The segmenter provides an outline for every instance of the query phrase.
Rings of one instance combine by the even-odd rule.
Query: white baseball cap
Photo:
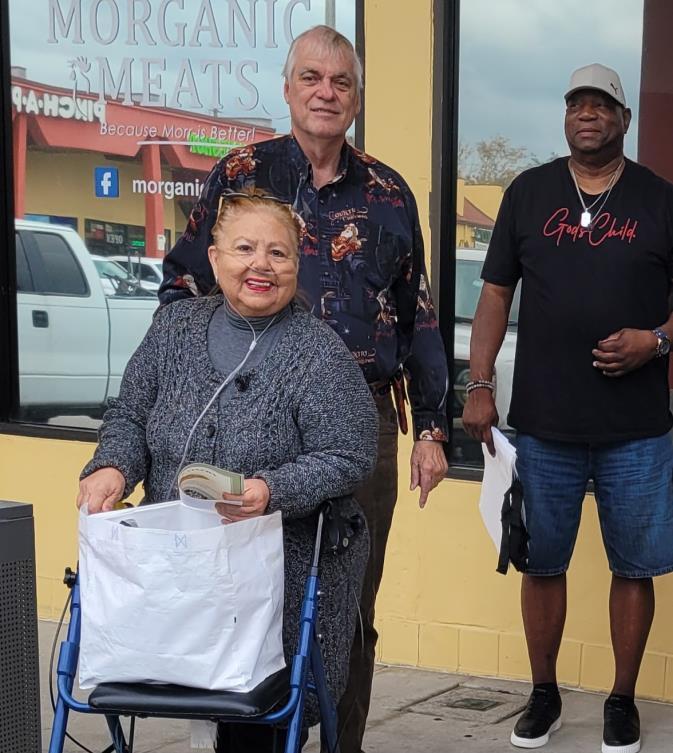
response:
[[[627,107],[622,85],[618,74],[612,69],[597,63],[594,63],[575,70],[571,76],[569,88],[565,95],[566,100],[576,91],[584,89],[591,89],[600,91],[609,95],[623,107]]]

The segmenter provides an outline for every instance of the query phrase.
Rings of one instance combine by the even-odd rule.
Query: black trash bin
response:
[[[40,753],[41,747],[38,634],[37,627],[36,582],[33,513],[32,505],[15,502],[0,501],[0,752],[5,753]]]

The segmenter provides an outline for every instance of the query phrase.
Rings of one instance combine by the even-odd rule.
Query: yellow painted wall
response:
[[[472,226],[465,223],[458,222],[456,226],[456,248],[474,248],[475,240]]]
[[[401,442],[399,496],[377,608],[380,635],[379,658],[386,662],[495,676],[528,678],[529,671],[519,609],[519,576],[513,573],[506,577],[496,574],[496,553],[480,522],[477,511],[479,484],[447,479],[432,495],[427,509],[418,511],[417,495],[408,492],[408,461],[411,445],[407,438]],[[367,150],[395,166],[409,182],[416,195],[422,218],[427,208],[431,168],[432,58],[432,0],[418,0],[411,5],[403,0],[371,0],[366,3],[366,128]],[[569,612],[559,667],[561,681],[593,689],[608,689],[612,679],[612,662],[607,615],[609,576],[598,527],[593,498],[589,496],[569,580]],[[638,690],[640,694],[673,701],[673,575],[657,579],[658,607]],[[462,193],[492,217],[500,204],[496,190],[470,197],[468,185]],[[429,229],[424,225],[426,247],[430,247]],[[393,95],[402,90],[403,98]]]
[[[38,611],[41,618],[56,619],[59,615],[67,594],[62,582],[65,566],[75,567],[77,562],[77,512],[75,504],[79,472],[91,456],[95,447],[94,443],[65,441],[20,437],[0,434],[0,499],[33,503],[35,520]],[[131,500],[138,502],[141,494],[137,489]]]
[[[428,219],[432,172],[431,145],[432,139],[431,106],[431,90],[433,73],[431,0],[415,0],[411,3],[400,0],[365,0],[365,126],[366,150],[399,171],[414,190],[427,249],[430,241]]]
[[[464,196],[478,208],[492,219],[495,220],[503,197],[503,191],[502,187],[495,185],[472,184],[474,185],[464,185]]]
[[[474,247],[474,235],[472,227],[469,224],[458,222],[456,228],[456,247],[460,248],[465,247],[469,248]],[[464,216],[464,207],[466,195],[466,188],[464,178],[458,178],[456,190],[456,211],[459,216]]]
[[[462,178],[458,178],[456,186],[456,211],[458,215],[464,216],[465,210],[464,211],[465,199],[465,188],[466,190],[465,180]]]
[[[418,511],[416,494],[408,493],[408,461],[411,443],[406,437],[400,447],[400,492],[378,607],[380,635],[379,657],[386,662],[496,676],[527,678],[528,668],[518,605],[519,576],[513,573],[505,578],[495,573],[496,553],[479,520],[477,506],[480,485],[473,482],[447,480],[434,492],[425,511]],[[412,13],[406,0],[367,0],[367,150],[399,169],[415,191],[422,218],[427,218],[431,170],[431,0],[415,0]],[[76,561],[76,516],[74,502],[79,471],[92,452],[91,444],[0,435],[0,498],[33,502],[35,509],[39,614],[50,619],[59,615],[66,590],[60,583],[64,567]],[[608,574],[592,498],[588,500],[569,580],[570,607],[560,663],[560,676],[563,683],[604,690],[610,685],[612,669],[607,612]],[[673,701],[673,577],[657,580],[658,610],[643,667],[639,693]],[[393,92],[404,92],[404,107]],[[429,242],[427,221],[423,229]]]
[[[27,154],[26,185],[26,213],[72,216],[73,207],[77,207],[78,231],[83,237],[86,219],[145,226],[144,202],[136,195],[131,193],[132,180],[143,178],[141,164],[128,161],[116,161],[93,153],[57,152],[48,152],[36,149],[29,149]],[[95,197],[93,186],[94,167],[104,164],[118,167],[121,190],[119,198],[103,201]],[[176,223],[178,234],[184,230],[185,220],[175,201],[164,200],[164,227],[170,229],[172,242],[176,239]],[[167,180],[173,179],[170,170],[164,166],[162,170],[162,179]]]
[[[405,487],[407,479],[401,473],[399,498],[388,548],[384,579],[376,608],[380,635],[379,658],[384,662],[519,679],[530,678],[519,608],[520,576],[514,572],[505,577],[496,573],[497,554],[481,523],[478,511],[479,485],[473,482],[447,480],[434,492],[426,509],[419,512],[416,499]],[[559,680],[564,684],[598,690],[608,689],[613,679],[607,608],[609,576],[592,495],[585,499],[583,520],[569,576],[569,611],[559,663]],[[673,701],[673,637],[670,630],[673,608],[673,576],[656,579],[657,611],[637,691],[641,695]],[[400,452],[400,468],[407,462],[409,442]]]
[[[493,220],[496,218],[503,196],[503,189],[498,185],[466,184],[464,178],[458,178],[456,194],[456,211],[459,216],[465,216],[465,201],[468,200]],[[475,239],[472,225],[458,221],[456,228],[456,247],[474,248]]]

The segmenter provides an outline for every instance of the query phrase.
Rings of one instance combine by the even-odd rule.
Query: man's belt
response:
[[[383,396],[389,393],[392,387],[391,381],[379,381],[372,383],[368,384],[371,394],[375,397],[379,396]]]
[[[390,380],[373,382],[368,385],[371,392],[374,397],[385,396],[392,390],[395,407],[397,413],[398,423],[401,433],[406,435],[408,432],[408,423],[405,404],[408,400],[406,393],[404,377],[401,367],[391,378]]]

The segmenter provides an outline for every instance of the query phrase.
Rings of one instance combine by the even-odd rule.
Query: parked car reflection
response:
[[[91,257],[101,280],[103,290],[107,296],[134,296],[155,297],[159,286],[155,283],[140,282],[138,278],[129,273],[123,266],[107,257],[92,254]]]
[[[145,257],[134,255],[114,255],[106,258],[109,258],[118,263],[134,277],[138,279],[143,286],[150,290],[157,290],[163,279],[163,272],[162,268],[163,262],[163,258]]]
[[[454,342],[454,390],[452,411],[453,423],[452,462],[458,465],[482,465],[482,453],[480,444],[467,436],[462,425],[462,413],[466,398],[465,386],[469,380],[469,351],[472,323],[483,284],[481,273],[486,254],[485,250],[469,249],[456,249],[456,288]],[[496,362],[494,380],[496,384],[495,399],[500,421],[498,427],[506,433],[510,430],[506,422],[511,394],[521,286],[517,286],[511,310],[506,334]]]

